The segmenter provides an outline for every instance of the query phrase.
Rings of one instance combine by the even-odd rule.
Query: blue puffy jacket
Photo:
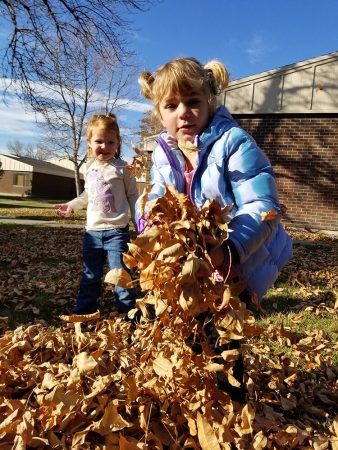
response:
[[[201,208],[207,199],[216,200],[223,206],[233,204],[229,226],[229,238],[235,246],[239,257],[239,263],[233,265],[240,278],[246,281],[248,291],[256,293],[260,299],[277,278],[279,271],[292,256],[292,241],[279,222],[281,214],[275,178],[270,162],[251,136],[238,126],[236,122],[225,107],[221,106],[217,110],[211,123],[198,139],[199,151],[197,155],[197,166],[192,179],[190,195],[197,208]],[[185,193],[186,185],[184,176],[185,162],[180,150],[172,146],[173,139],[164,131],[157,140],[158,144],[152,155],[151,183],[152,187],[148,200],[164,195],[164,183],[172,185],[181,193]],[[276,219],[263,222],[260,213],[275,210],[278,214]],[[136,220],[141,215],[136,205]]]

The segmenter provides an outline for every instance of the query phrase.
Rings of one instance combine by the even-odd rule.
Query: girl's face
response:
[[[89,146],[94,157],[100,162],[106,162],[112,159],[116,154],[120,145],[120,141],[116,133],[117,132],[96,127],[93,127],[91,138],[87,142]]]
[[[193,91],[188,94],[166,95],[159,104],[159,111],[161,118],[162,125],[165,127],[169,134],[178,140],[184,140],[193,143],[195,136],[200,134],[204,131],[208,124],[210,119],[210,108],[206,94],[202,90],[198,92]]]

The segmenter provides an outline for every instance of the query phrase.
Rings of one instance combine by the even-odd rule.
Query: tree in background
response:
[[[53,52],[54,58],[48,58],[48,55],[42,54],[38,65],[33,59],[31,63],[40,81],[34,84],[34,95],[23,95],[23,99],[32,106],[35,112],[43,117],[44,121],[41,125],[45,131],[44,146],[59,159],[69,159],[74,165],[76,188],[78,195],[81,191],[80,168],[85,159],[85,151],[84,138],[88,117],[98,112],[105,114],[127,104],[129,100],[123,100],[127,97],[129,81],[134,69],[132,65],[121,66],[119,62],[113,55],[108,59],[97,54],[91,46],[74,39],[72,43],[68,43],[70,51],[66,56],[58,40],[49,44]]]
[[[8,45],[2,64],[2,74],[9,78],[19,98],[32,108],[35,113],[44,118],[47,137],[46,144],[58,157],[71,160],[74,164],[77,193],[80,193],[80,168],[84,160],[84,151],[83,138],[88,116],[94,112],[106,113],[126,103],[127,89],[130,78],[135,68],[133,64],[132,52],[128,50],[126,36],[130,36],[130,23],[123,18],[125,14],[134,11],[142,11],[152,0],[84,0],[76,2],[72,0],[38,0],[9,2],[5,0],[0,0],[0,23],[10,28]]]
[[[138,135],[140,136],[141,140],[147,137],[155,135],[159,133],[163,130],[163,127],[159,119],[149,110],[149,111],[145,113],[144,117],[139,120],[140,124]]]
[[[36,144],[34,145],[30,143],[26,144],[19,140],[7,141],[7,148],[10,154],[21,157],[26,157],[38,160],[46,160],[52,157],[52,153],[41,144]]]
[[[105,58],[113,57],[123,63],[129,56],[127,36],[130,36],[130,22],[124,18],[132,12],[144,11],[151,0],[82,0],[74,2],[73,0],[18,0],[14,1],[0,0],[0,26],[2,30],[8,30],[8,38],[4,56],[1,66],[3,76],[19,83],[18,92],[23,91],[27,95],[34,94],[34,83],[38,81],[34,66],[31,61],[42,62],[42,54],[49,59],[54,58],[53,49],[50,45],[51,39],[59,41],[65,55],[70,54],[73,50],[71,43],[75,39],[79,42],[85,43],[92,48],[95,53]]]

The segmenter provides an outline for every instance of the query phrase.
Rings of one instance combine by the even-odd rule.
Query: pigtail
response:
[[[116,122],[117,124],[117,118],[115,114],[111,112],[108,112],[106,115],[107,118],[112,120]]]
[[[149,72],[145,71],[139,76],[138,82],[140,86],[141,90],[141,94],[147,99],[151,100],[153,99],[152,90],[152,86],[155,80],[154,76]]]
[[[214,95],[218,95],[228,87],[229,81],[229,74],[224,64],[217,60],[212,60],[205,65],[204,68],[207,73],[208,80],[212,91]]]
[[[116,154],[115,154],[113,159],[118,159],[121,157],[121,153],[122,139],[120,135],[120,132],[117,120],[117,116],[113,113],[112,112],[108,112],[106,115],[106,117],[111,125],[112,125],[115,132],[116,132],[119,139],[119,145]]]
[[[86,158],[87,162],[88,160],[93,158],[93,154],[91,149],[89,145],[87,143],[86,152]]]

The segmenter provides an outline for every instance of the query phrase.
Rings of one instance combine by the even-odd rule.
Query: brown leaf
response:
[[[83,322],[94,320],[96,320],[100,318],[100,312],[98,311],[96,312],[91,314],[83,315],[75,315],[77,314],[69,315],[61,315],[60,318],[62,320],[70,323]]]
[[[259,431],[254,437],[253,442],[253,446],[254,450],[262,450],[267,448],[268,441],[267,437],[263,434],[263,431]]]
[[[109,271],[106,275],[104,280],[106,284],[110,284],[117,285],[124,288],[131,287],[132,281],[132,279],[130,275],[125,269],[121,268],[114,268]]]
[[[206,417],[199,413],[197,413],[197,422],[196,420],[197,425],[198,437],[199,443],[202,449],[203,450],[221,450],[218,440],[215,433],[213,429],[206,418]]]
[[[85,375],[83,374],[88,374],[92,372],[97,368],[98,364],[98,362],[91,355],[86,352],[82,352],[75,356],[73,361],[74,365],[78,368],[80,374]]]
[[[261,219],[263,222],[268,221],[275,219],[278,215],[278,213],[274,210],[270,210],[267,212],[262,212],[261,215]]]
[[[153,362],[153,367],[156,374],[164,378],[168,378],[169,379],[173,377],[173,364],[167,359],[161,356],[158,356]]]
[[[252,427],[255,416],[255,409],[252,404],[248,403],[243,408],[241,414],[241,430],[243,434],[250,434],[254,431]]]
[[[131,427],[132,423],[124,419],[118,411],[118,404],[117,400],[112,400],[107,406],[104,411],[103,417],[95,426],[95,430],[97,430],[104,434],[109,433],[113,433],[121,430],[127,427]]]

